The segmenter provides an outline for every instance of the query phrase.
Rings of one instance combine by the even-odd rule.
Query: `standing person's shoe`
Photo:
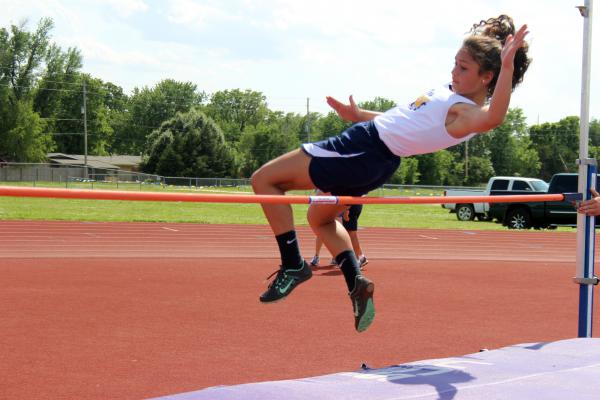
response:
[[[372,323],[375,317],[375,310],[373,301],[374,283],[362,275],[357,275],[355,278],[355,285],[353,290],[349,294],[353,307],[355,319],[355,329],[359,332],[365,331]]]
[[[335,258],[336,257],[332,258],[330,264],[328,265],[333,266],[338,266],[337,262]]]
[[[368,260],[365,255],[361,255],[359,258],[359,266],[362,271],[363,267],[367,265],[369,261]]]
[[[274,272],[269,278],[275,274],[277,274],[274,280],[270,284],[268,288],[260,297],[260,301],[264,303],[273,302],[283,299],[290,294],[295,287],[301,283],[311,278],[312,272],[308,264],[303,260],[300,268],[296,269],[284,269],[283,266],[277,271]]]
[[[319,263],[320,260],[318,255],[315,255],[312,259],[310,263],[311,266],[316,267],[320,264]]]

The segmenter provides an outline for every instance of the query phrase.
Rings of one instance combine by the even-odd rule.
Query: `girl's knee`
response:
[[[267,166],[262,166],[251,175],[250,181],[254,192],[258,194],[272,194],[274,190],[284,192],[286,191],[283,185],[278,177],[272,173],[272,169]]]
[[[317,223],[317,220],[313,214],[309,211],[307,214],[307,220],[309,224],[313,231],[315,231],[315,230],[320,224]]]
[[[314,230],[324,225],[331,224],[329,223],[335,222],[335,218],[336,214],[329,212],[323,212],[322,207],[326,207],[328,206],[318,205],[309,207],[307,214],[307,220],[312,229]],[[321,207],[321,209],[318,208]]]
[[[261,171],[262,168],[260,168],[257,170],[251,175],[250,180],[251,185],[255,193],[262,187],[263,175]]]

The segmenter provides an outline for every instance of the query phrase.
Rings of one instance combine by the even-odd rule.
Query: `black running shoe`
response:
[[[374,319],[375,315],[375,310],[373,301],[374,283],[362,275],[357,275],[355,278],[355,287],[349,294],[353,307],[355,319],[355,329],[359,332],[363,332],[370,326]]]
[[[275,278],[271,283],[268,288],[260,297],[260,301],[264,303],[273,302],[283,299],[290,294],[295,287],[301,283],[311,278],[312,272],[308,264],[303,259],[301,268],[297,269],[285,269],[282,267],[271,275],[277,274]]]

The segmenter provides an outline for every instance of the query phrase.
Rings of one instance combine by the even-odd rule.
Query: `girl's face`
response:
[[[457,53],[455,57],[455,64],[452,70],[452,87],[454,92],[470,99],[478,98],[487,94],[487,87],[492,77],[492,72],[486,72],[480,74],[480,65],[474,60],[466,49],[463,46]]]

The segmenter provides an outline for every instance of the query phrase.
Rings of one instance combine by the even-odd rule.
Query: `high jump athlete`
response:
[[[263,195],[282,195],[293,189],[317,189],[337,195],[361,196],[384,184],[399,166],[401,157],[434,152],[464,142],[477,134],[487,132],[503,122],[508,109],[512,91],[522,80],[530,61],[527,55],[526,24],[516,31],[512,18],[506,15],[475,23],[457,53],[451,75],[451,83],[435,87],[414,100],[381,113],[360,109],[350,95],[348,105],[328,96],[327,101],[340,117],[357,123],[339,135],[319,142],[303,144],[300,149],[292,151],[266,163],[252,175],[252,185],[255,193]],[[373,299],[374,283],[362,275],[347,232],[335,218],[345,206],[332,204],[310,207],[307,216],[311,228],[333,254],[344,275],[354,312],[356,330],[362,332],[370,326],[375,316]],[[262,208],[278,243],[281,257],[281,266],[268,288],[260,297],[261,302],[268,303],[283,299],[300,284],[313,276],[310,267],[300,254],[291,206],[282,204],[263,204]]]

